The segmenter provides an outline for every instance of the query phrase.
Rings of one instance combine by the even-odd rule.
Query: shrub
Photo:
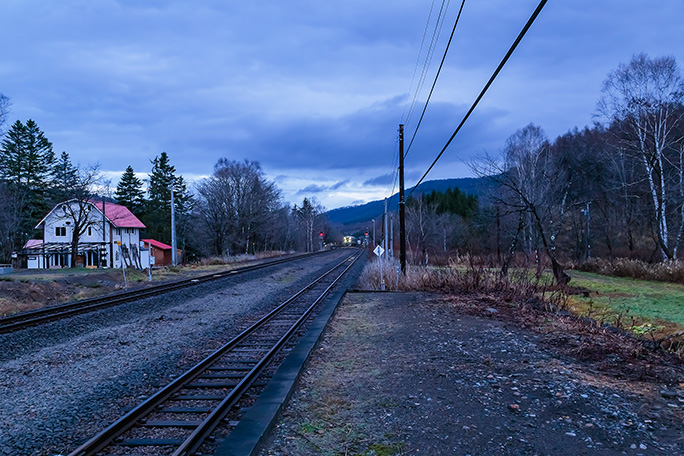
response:
[[[667,261],[659,263],[648,263],[634,259],[619,258],[608,260],[597,258],[593,258],[578,265],[575,265],[575,269],[582,271],[621,277],[628,277],[638,279],[677,283],[684,283],[684,261],[676,260]]]
[[[359,281],[359,286],[364,289],[373,290],[380,290],[380,266],[382,262],[383,274],[387,291],[423,291],[453,293],[476,292],[500,292],[506,300],[523,303],[535,297],[536,303],[548,308],[564,307],[563,293],[558,293],[550,289],[544,280],[536,277],[525,269],[512,270],[508,276],[503,276],[499,270],[485,267],[478,258],[466,256],[451,260],[447,267],[432,267],[408,265],[406,275],[400,274],[398,261],[374,259],[366,265]]]

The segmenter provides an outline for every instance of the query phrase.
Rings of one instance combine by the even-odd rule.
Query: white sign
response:
[[[379,245],[372,251],[379,257],[384,253],[384,249]]]

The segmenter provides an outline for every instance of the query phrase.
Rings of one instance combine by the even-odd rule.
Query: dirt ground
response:
[[[0,275],[0,317],[16,313],[35,309],[55,304],[94,297],[148,286],[199,275],[234,269],[245,264],[246,262],[205,266],[193,265],[154,269],[152,275],[153,281],[149,283],[147,271],[126,270],[126,288],[124,288],[123,272],[119,269],[86,269],[82,268],[45,270],[19,270],[11,274]]]
[[[666,356],[655,354],[614,331],[585,324],[571,317],[552,315],[530,305],[516,306],[489,296],[450,297],[413,293],[348,293],[312,358],[289,403],[263,449],[261,455],[445,455],[684,455],[684,380],[680,363]]]

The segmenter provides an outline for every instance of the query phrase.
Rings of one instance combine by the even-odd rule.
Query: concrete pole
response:
[[[171,195],[171,235],[172,257],[172,265],[175,266],[177,265],[177,255],[176,238],[175,215],[174,193],[173,182],[170,187]]]
[[[384,234],[383,238],[384,252],[384,258],[387,259],[388,257],[388,202],[387,198],[385,198],[384,205]]]
[[[390,222],[389,239],[389,243],[390,259],[394,259],[393,238],[393,214],[390,214]]]

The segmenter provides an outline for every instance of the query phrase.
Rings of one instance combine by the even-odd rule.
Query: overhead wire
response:
[[[537,7],[500,63],[478,96],[456,129],[430,166],[406,197],[407,198],[415,191],[432,169],[456,136],[479,103],[485,94],[523,38],[546,4],[549,0],[542,0]]]
[[[437,38],[441,32],[441,28],[440,24],[444,22],[443,18],[445,14],[445,3],[448,7],[449,0],[442,0],[440,10],[435,23],[435,27],[432,36],[421,71],[421,74],[411,103],[407,101],[399,123],[405,123],[411,115],[419,94],[431,61],[431,56],[434,52],[434,46]],[[429,30],[436,0],[432,0],[422,37],[421,42],[417,56],[409,89],[410,94],[413,88],[424,47],[428,31]],[[394,194],[398,179],[398,139],[395,143],[393,158],[394,156],[391,174],[391,180],[387,182],[392,186],[390,196]]]
[[[465,0],[462,0],[460,8],[444,52],[438,70],[436,74],[429,93],[423,108],[421,115],[413,133],[404,155],[404,159],[408,155],[417,133],[420,127],[429,103],[433,94],[436,84],[441,72],[451,44],[462,13],[465,2]]]
[[[411,81],[409,88],[409,93],[410,93],[414,83],[417,72],[418,67],[420,63],[420,59],[429,27],[435,2],[437,0],[432,0],[430,9],[426,23],[422,38],[415,64]],[[401,119],[403,120],[409,105],[408,100],[402,113]]]
[[[434,53],[435,47],[441,33],[448,8],[451,0],[442,0],[442,4],[439,11],[433,32],[430,44],[425,55],[425,59],[419,80],[416,86],[414,96],[408,113],[404,122],[407,125],[411,117],[418,97],[421,91],[427,75]]]
[[[435,24],[430,43],[426,52],[419,80],[416,85],[413,97],[407,112],[408,102],[405,107],[400,123],[408,123],[420,93],[430,66],[436,45],[442,30],[450,0],[442,0],[440,8]],[[432,0],[430,9],[424,30],[411,81],[409,88],[409,93],[411,92],[416,78],[417,70],[423,54],[423,50],[433,14],[435,4],[435,0]],[[398,180],[398,141],[396,141],[392,169],[392,188],[389,194],[390,198],[394,193]]]

